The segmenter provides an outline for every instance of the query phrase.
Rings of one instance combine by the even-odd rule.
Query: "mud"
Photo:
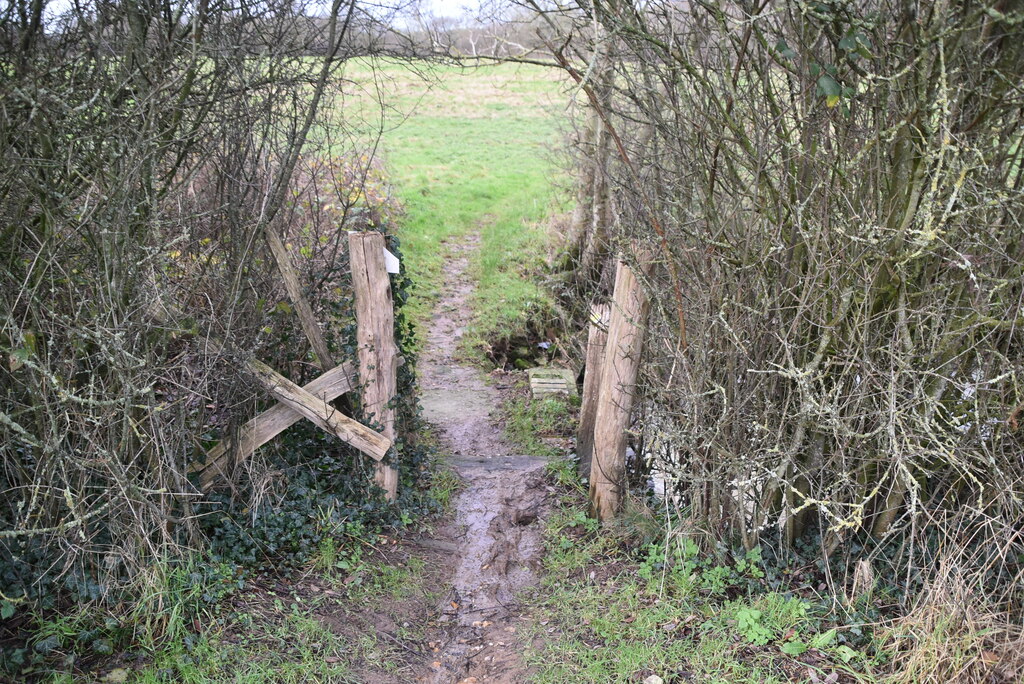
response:
[[[515,598],[522,589],[536,583],[542,551],[541,523],[547,511],[551,490],[543,480],[543,460],[518,454],[504,438],[496,414],[501,395],[480,370],[458,362],[455,353],[468,322],[468,300],[474,288],[467,274],[469,256],[476,245],[471,241],[459,247],[446,266],[446,289],[435,311],[420,363],[421,400],[425,418],[437,428],[443,450],[450,454],[449,462],[466,484],[454,503],[455,519],[436,535],[458,544],[453,554],[452,589],[441,608],[441,620],[451,625],[447,642],[435,654],[427,675],[420,679],[434,684],[527,681],[530,674],[521,659],[518,632],[526,619]]]

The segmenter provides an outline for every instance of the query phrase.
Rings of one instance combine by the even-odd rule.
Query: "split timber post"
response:
[[[590,478],[598,402],[601,386],[611,307],[607,304],[595,304],[591,306],[580,420],[577,435],[577,454],[579,458],[579,473],[582,478]]]
[[[618,512],[625,487],[625,462],[626,434],[629,424],[644,337],[644,331],[650,301],[633,271],[624,261],[618,260],[605,355],[595,418],[595,426],[589,495],[592,515],[607,522]],[[650,273],[651,258],[643,258],[641,267],[644,273]]]
[[[389,278],[384,261],[385,245],[384,235],[376,232],[351,232],[349,236],[349,250],[356,309],[358,360],[364,414],[380,426],[383,435],[394,442],[396,437],[394,401],[397,391],[397,371],[399,356],[394,337],[394,310]],[[377,462],[374,480],[385,491],[388,501],[397,498],[398,472],[396,468]]]

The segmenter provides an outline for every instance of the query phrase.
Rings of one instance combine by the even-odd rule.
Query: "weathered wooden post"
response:
[[[644,337],[644,329],[649,308],[649,301],[642,286],[629,266],[620,260],[617,266],[604,363],[596,412],[590,487],[591,514],[603,521],[611,519],[618,511],[625,488],[625,458],[626,438]],[[651,259],[642,259],[644,273],[649,273]]]
[[[397,389],[397,370],[399,358],[394,336],[394,310],[389,278],[385,264],[385,240],[382,234],[375,232],[351,232],[349,236],[349,250],[356,309],[358,359],[363,408],[366,416],[380,426],[382,435],[393,441],[396,437],[394,400]],[[386,493],[388,500],[397,498],[398,471],[393,467],[378,462],[374,480]]]
[[[577,435],[577,454],[579,458],[579,473],[582,478],[590,478],[597,410],[602,378],[611,307],[607,304],[594,304],[591,308],[580,419]]]

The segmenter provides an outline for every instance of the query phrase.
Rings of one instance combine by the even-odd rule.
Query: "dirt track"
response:
[[[475,244],[469,241],[447,262],[444,294],[436,308],[420,362],[421,399],[425,418],[437,428],[443,450],[450,455],[449,462],[464,481],[464,487],[454,503],[455,519],[435,535],[458,546],[452,557],[452,590],[442,606],[442,620],[452,623],[447,642],[428,665],[429,675],[421,679],[438,684],[457,682],[525,682],[530,676],[520,658],[519,631],[525,618],[516,603],[516,593],[535,582],[542,551],[541,528],[551,490],[543,481],[543,460],[516,454],[492,416],[499,404],[499,391],[487,382],[480,370],[460,363],[454,357],[460,338],[468,323],[468,300],[474,286],[467,275],[468,257]]]

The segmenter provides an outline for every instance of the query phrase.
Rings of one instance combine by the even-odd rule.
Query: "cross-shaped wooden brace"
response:
[[[342,414],[330,405],[330,401],[357,387],[357,374],[352,363],[345,363],[330,370],[302,388],[261,362],[253,359],[246,363],[247,368],[260,383],[278,400],[278,404],[255,417],[240,428],[236,447],[237,463],[249,457],[257,449],[303,417],[379,462],[393,444],[391,439]],[[226,477],[230,471],[229,456],[232,444],[226,440],[217,444],[208,452],[206,463],[193,466],[193,472],[199,472],[202,490],[207,490],[218,477]]]

